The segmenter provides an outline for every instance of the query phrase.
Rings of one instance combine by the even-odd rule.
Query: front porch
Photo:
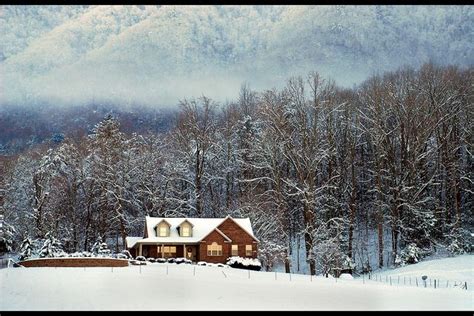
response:
[[[198,245],[175,244],[163,244],[159,245],[155,244],[143,244],[139,243],[137,246],[137,256],[143,256],[147,258],[151,257],[154,258],[166,258],[164,259],[173,258],[178,258],[182,257],[196,262],[199,257],[198,253],[199,249]]]

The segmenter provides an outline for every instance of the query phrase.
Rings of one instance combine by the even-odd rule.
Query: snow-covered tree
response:
[[[62,244],[60,242],[51,232],[47,232],[45,236],[44,242],[39,252],[39,257],[41,258],[52,257],[61,257],[65,256],[65,253],[62,248]]]
[[[91,252],[98,256],[105,257],[110,256],[111,252],[111,251],[108,246],[107,243],[103,242],[102,236],[101,238],[99,235],[91,249]]]
[[[421,259],[423,254],[422,255],[422,250],[415,244],[417,243],[410,243],[403,249],[400,255],[400,257],[401,265],[418,263]]]
[[[20,253],[18,260],[25,260],[31,257],[32,255],[33,247],[31,239],[28,237],[22,241],[22,242],[19,249]]]

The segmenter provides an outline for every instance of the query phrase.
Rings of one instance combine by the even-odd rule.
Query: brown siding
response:
[[[142,249],[143,252],[143,248],[146,247],[148,248],[148,253],[147,257],[157,258],[158,257],[157,246],[155,245],[144,245]]]
[[[230,256],[230,248],[229,244],[224,238],[221,234],[214,230],[203,240],[199,246],[198,257],[200,261],[204,261],[212,263],[225,263],[227,258]],[[222,256],[207,256],[207,245],[213,244],[211,243],[216,242],[222,246]]]
[[[121,259],[107,258],[49,258],[47,259],[35,259],[19,262],[25,267],[125,267],[129,265],[128,260]]]
[[[238,255],[241,257],[246,257],[245,250],[245,245],[252,245],[253,252],[251,257],[256,259],[258,251],[258,245],[254,238],[252,237],[231,219],[226,219],[222,224],[218,226],[219,231],[220,230],[227,236],[232,240],[232,243],[228,244],[228,253],[231,254],[231,245],[234,244],[238,245]]]

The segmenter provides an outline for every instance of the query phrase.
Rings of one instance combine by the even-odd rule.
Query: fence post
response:
[[[166,273],[168,276],[168,264],[166,267]]]
[[[141,275],[141,263],[139,266],[139,272]]]
[[[404,280],[404,285],[406,285],[406,277],[404,275],[403,282]]]
[[[434,281],[434,287],[436,290],[436,278]]]
[[[193,276],[195,276],[196,268],[194,265],[193,272]]]
[[[415,277],[416,285],[418,288],[418,284],[417,277]]]
[[[277,272],[275,270],[275,280],[277,280]]]
[[[250,270],[248,270],[248,277],[250,280]]]
[[[291,271],[289,274],[289,279],[291,282]]]
[[[465,281],[465,289],[467,290],[468,289],[467,286],[467,281]]]
[[[225,275],[224,271],[221,272],[224,274],[225,278],[227,278],[226,273]]]
[[[392,280],[390,275],[390,284],[392,287]]]
[[[400,283],[400,276],[398,276],[398,286]]]
[[[365,283],[365,279],[364,274],[362,274],[363,282],[364,285]]]
[[[409,277],[409,285],[411,285],[411,277]]]
[[[449,280],[447,280],[446,287],[447,289],[449,286]]]

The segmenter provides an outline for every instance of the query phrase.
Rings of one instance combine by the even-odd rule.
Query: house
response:
[[[193,261],[204,261],[214,263],[225,263],[228,257],[235,256],[256,258],[258,249],[258,239],[254,236],[251,223],[249,218],[233,218],[229,216],[222,218],[174,218],[152,217],[146,216],[144,237],[126,237],[127,248],[133,256],[140,256],[158,258],[171,258],[184,257]]]

